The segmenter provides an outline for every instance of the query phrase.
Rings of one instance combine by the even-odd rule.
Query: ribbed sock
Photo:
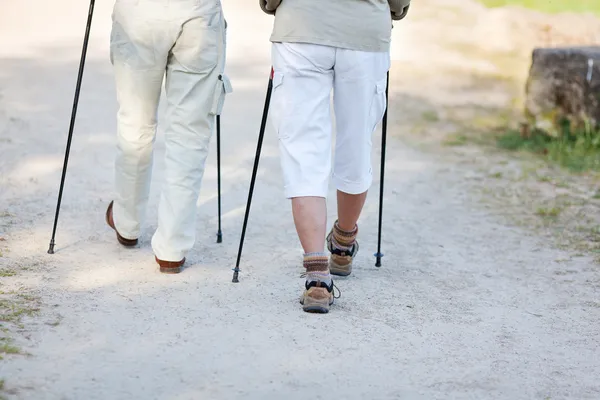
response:
[[[332,243],[333,247],[339,250],[345,251],[349,251],[353,246],[356,240],[357,235],[358,231],[358,228],[355,224],[355,228],[351,231],[346,231],[341,229],[336,221],[333,228]]]
[[[304,254],[304,261],[303,263],[307,273],[306,278],[307,282],[318,281],[322,282],[328,286],[331,284],[332,280],[329,270],[328,260],[328,256],[324,253],[318,252],[308,253]]]

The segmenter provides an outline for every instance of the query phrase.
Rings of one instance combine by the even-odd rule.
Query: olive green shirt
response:
[[[275,14],[274,26],[270,40],[274,42],[285,42],[308,43],[362,51],[382,52],[389,51],[391,38],[392,20],[404,19],[411,0],[363,0],[259,0],[261,7],[266,13]]]

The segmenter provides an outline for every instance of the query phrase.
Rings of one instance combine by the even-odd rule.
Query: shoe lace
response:
[[[333,293],[334,299],[339,299],[341,296],[341,291],[333,282],[332,280],[333,288],[334,288]],[[336,294],[336,289],[337,291],[337,297]]]

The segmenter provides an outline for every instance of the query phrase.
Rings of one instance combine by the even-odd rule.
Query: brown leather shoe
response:
[[[162,273],[173,274],[180,273],[184,264],[186,260],[184,257],[181,261],[174,262],[170,261],[159,260],[155,255],[155,259],[158,264],[160,268],[160,272]]]
[[[116,232],[118,242],[124,246],[128,247],[132,247],[138,244],[138,239],[127,239],[121,236],[116,229],[114,224],[113,213],[113,207],[114,201],[111,201],[107,209],[106,214],[106,221],[109,226]]]

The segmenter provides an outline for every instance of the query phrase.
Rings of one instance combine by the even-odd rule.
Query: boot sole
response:
[[[164,267],[160,267],[159,270],[161,273],[168,274],[177,274],[181,272],[183,268],[181,267],[172,268]]]
[[[329,307],[333,304],[333,300],[327,301],[321,301],[313,300],[308,297],[304,297],[299,301],[303,306],[303,311],[310,313],[318,313],[325,314],[329,312]]]
[[[165,261],[158,259],[155,255],[155,260],[159,266],[159,270],[161,273],[168,274],[177,274],[181,272],[185,263],[186,259],[185,258],[178,262],[175,262]]]
[[[310,313],[314,313],[325,314],[329,312],[329,309],[325,307],[321,306],[315,306],[305,306],[303,307],[303,311]]]

